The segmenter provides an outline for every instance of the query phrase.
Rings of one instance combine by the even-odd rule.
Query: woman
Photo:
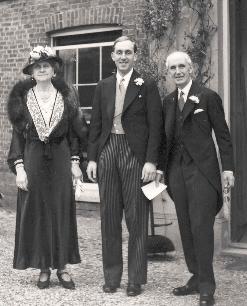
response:
[[[8,115],[13,127],[12,139],[8,157],[9,168],[16,174],[16,183],[18,188],[16,229],[14,259],[13,267],[17,269],[25,269],[29,267],[40,269],[40,275],[37,285],[40,289],[49,288],[51,269],[57,269],[57,276],[62,286],[69,289],[75,289],[75,284],[66,269],[66,264],[75,264],[80,262],[78,243],[75,206],[72,179],[76,180],[81,178],[82,174],[79,165],[79,139],[86,137],[86,128],[80,115],[77,97],[72,89],[63,80],[58,80],[56,76],[62,65],[62,61],[51,48],[38,46],[32,50],[27,64],[22,72],[32,77],[17,83],[11,91],[8,102]]]

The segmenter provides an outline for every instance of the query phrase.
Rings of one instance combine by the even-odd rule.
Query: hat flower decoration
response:
[[[55,57],[56,55],[55,51],[50,47],[46,46],[45,47],[41,46],[36,46],[30,53],[30,58],[34,60],[38,60],[42,58],[46,59],[47,58],[51,57]]]

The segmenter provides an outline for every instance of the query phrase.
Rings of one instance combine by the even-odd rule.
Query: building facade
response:
[[[179,22],[162,39],[157,53],[157,45],[152,35],[147,33],[147,29],[143,24],[147,11],[147,0],[26,0],[0,0],[0,7],[0,156],[0,191],[4,193],[6,204],[14,207],[15,191],[15,179],[9,172],[6,164],[6,160],[11,134],[11,129],[6,113],[6,103],[9,91],[16,81],[25,77],[21,71],[33,46],[40,45],[52,45],[65,62],[63,72],[67,81],[75,86],[78,90],[81,106],[89,122],[94,88],[99,80],[110,75],[115,70],[110,55],[113,42],[119,35],[128,35],[137,41],[139,46],[148,46],[149,56],[156,59],[159,78],[157,80],[161,94],[172,89],[165,77],[164,61],[168,51],[184,48],[184,33],[194,33],[198,27],[195,12],[188,5],[188,1],[179,0],[173,2],[178,4]],[[240,252],[247,253],[247,208],[245,204],[247,196],[247,153],[247,139],[246,135],[247,109],[245,76],[247,61],[245,51],[247,24],[244,17],[247,10],[247,6],[244,0],[210,0],[206,1],[210,15],[208,19],[212,23],[214,31],[210,32],[210,42],[208,48],[209,77],[206,85],[219,92],[222,97],[227,121],[230,127],[233,139],[236,164],[236,184],[231,196],[230,206],[225,205],[224,212],[229,211],[230,218],[226,218],[223,211],[217,217],[215,227],[216,231],[216,250],[234,253]],[[171,226],[159,227],[159,232],[168,235],[180,248],[180,242],[175,212],[172,202],[162,204],[162,198],[157,198],[154,203],[155,209],[156,222],[164,223],[164,218],[167,223],[173,222]],[[167,46],[171,39],[173,44]]]

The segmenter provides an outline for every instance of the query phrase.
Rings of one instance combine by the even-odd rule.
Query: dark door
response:
[[[231,116],[231,130],[233,142],[235,158],[235,175],[236,179],[235,186],[232,192],[231,219],[231,236],[232,242],[247,243],[247,93],[247,38],[247,0],[230,0],[230,10],[229,8],[230,16],[230,70],[231,86],[230,90],[231,94],[231,108],[230,112]]]

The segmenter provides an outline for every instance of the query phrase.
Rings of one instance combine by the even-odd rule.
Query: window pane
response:
[[[76,50],[59,50],[58,53],[59,55],[62,59],[64,64],[63,67],[62,74],[64,77],[65,81],[69,84],[74,84],[76,81]]]
[[[115,68],[115,64],[111,58],[112,46],[108,46],[106,47],[102,47],[102,78],[105,78],[110,76],[116,70]]]
[[[68,45],[85,44],[91,43],[108,42],[113,41],[122,35],[122,31],[120,30],[117,30],[113,31],[100,32],[92,33],[75,35],[71,35],[60,37],[55,37],[53,38],[54,44],[54,46],[64,46]]]
[[[79,49],[79,84],[92,83],[97,83],[99,80],[99,48],[97,47],[98,48],[93,48]]]
[[[78,86],[79,97],[80,103],[81,106],[86,107],[92,106],[92,102],[95,88],[97,86]]]

